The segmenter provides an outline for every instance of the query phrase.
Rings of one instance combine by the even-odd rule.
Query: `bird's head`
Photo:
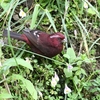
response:
[[[65,38],[65,37],[62,33],[58,32],[56,33],[54,33],[49,36],[50,39],[53,45],[55,44],[55,46],[57,46],[63,43],[63,42]]]

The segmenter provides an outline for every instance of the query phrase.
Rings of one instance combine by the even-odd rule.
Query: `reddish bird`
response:
[[[53,57],[60,53],[61,53],[61,52],[63,49],[63,42],[64,38],[65,38],[63,34],[59,32],[51,34],[48,34],[39,30],[32,30],[26,29],[25,31],[24,29],[24,34],[19,34],[15,32],[10,31],[10,37],[12,38],[26,42],[30,47],[33,52],[49,57]],[[4,30],[3,32],[3,36],[6,37],[8,36],[8,34],[7,30]]]

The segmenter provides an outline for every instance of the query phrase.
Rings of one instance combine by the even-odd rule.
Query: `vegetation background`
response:
[[[0,0],[0,100],[100,100],[100,0],[43,0]],[[7,29],[18,32],[20,35],[25,28],[35,29],[39,29],[48,33],[48,34],[54,32],[60,31],[65,35],[67,43],[64,44],[64,49],[62,53],[52,58],[44,57],[31,52],[29,47],[23,42],[12,39],[8,36],[8,40],[4,39],[4,43],[2,35],[4,29]]]

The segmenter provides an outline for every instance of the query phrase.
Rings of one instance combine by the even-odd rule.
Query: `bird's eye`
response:
[[[39,32],[38,31],[34,31],[33,34],[35,36],[39,37]]]

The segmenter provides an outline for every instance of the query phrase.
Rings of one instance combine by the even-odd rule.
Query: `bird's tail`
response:
[[[21,36],[23,35],[16,33],[18,32],[13,32],[11,31],[9,32],[10,34],[9,33],[10,37],[18,40],[25,41],[25,39]],[[3,32],[3,37],[8,37],[8,32],[9,31],[5,30]]]

